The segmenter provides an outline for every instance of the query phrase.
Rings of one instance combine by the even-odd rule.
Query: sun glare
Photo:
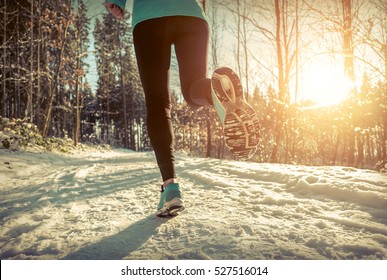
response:
[[[304,100],[310,100],[317,106],[331,106],[339,103],[346,99],[352,86],[350,80],[345,77],[342,68],[329,65],[320,62],[312,65],[305,69],[301,83],[302,85],[302,96]]]

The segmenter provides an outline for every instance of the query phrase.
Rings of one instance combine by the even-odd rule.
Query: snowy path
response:
[[[154,214],[159,197],[159,175],[152,153],[137,153],[114,150],[110,151],[86,151],[71,155],[48,153],[11,153],[0,151],[0,259],[387,259],[387,176],[373,171],[342,167],[314,167],[250,163],[194,158],[179,154],[177,159],[178,173],[185,197],[187,209],[178,217],[171,219],[156,218]]]

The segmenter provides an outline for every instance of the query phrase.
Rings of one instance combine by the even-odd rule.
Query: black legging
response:
[[[183,16],[169,16],[143,21],[136,26],[133,33],[136,56],[141,80],[145,94],[147,110],[147,125],[149,137],[154,150],[163,181],[176,177],[174,162],[174,138],[171,120],[171,101],[169,87],[169,75],[171,52],[171,46],[174,45],[179,68],[180,81],[183,95],[187,103],[194,108],[204,105],[211,104],[210,92],[211,90],[210,81],[207,77],[207,62],[209,35],[207,22],[199,18]]]

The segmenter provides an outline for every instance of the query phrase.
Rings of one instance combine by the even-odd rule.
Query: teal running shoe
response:
[[[161,195],[159,204],[157,210],[157,216],[160,217],[175,216],[185,209],[184,204],[183,198],[182,194],[180,190],[179,184],[175,183],[169,183],[165,189],[162,185],[161,190]]]
[[[231,68],[226,67],[216,68],[211,78],[212,94],[211,93],[213,104],[223,125],[224,136],[226,145],[235,158],[239,160],[246,160],[252,157],[257,150],[260,139],[260,127],[257,115],[253,108],[248,104],[243,93],[243,89],[239,77]]]

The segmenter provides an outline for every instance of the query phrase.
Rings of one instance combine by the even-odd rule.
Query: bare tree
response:
[[[2,81],[3,86],[2,105],[2,112],[3,116],[6,116],[6,107],[7,95],[6,80],[7,66],[6,68],[7,60],[7,47],[6,49],[7,43],[7,2],[8,1],[4,0],[4,4],[2,13],[3,13],[3,63],[3,73],[2,77],[3,83]]]
[[[56,70],[54,74],[55,76],[54,82],[52,85],[53,90],[50,90],[49,93],[45,116],[45,120],[42,132],[43,137],[47,137],[51,123],[52,109],[54,97],[58,96],[59,90],[59,80],[61,69],[62,71],[63,63],[64,49],[66,44],[68,32],[69,27],[72,20],[71,16],[72,14],[72,0],[68,0],[67,9],[67,17],[65,20],[65,26],[64,31],[62,37],[60,41],[60,46],[57,65],[58,65]]]

